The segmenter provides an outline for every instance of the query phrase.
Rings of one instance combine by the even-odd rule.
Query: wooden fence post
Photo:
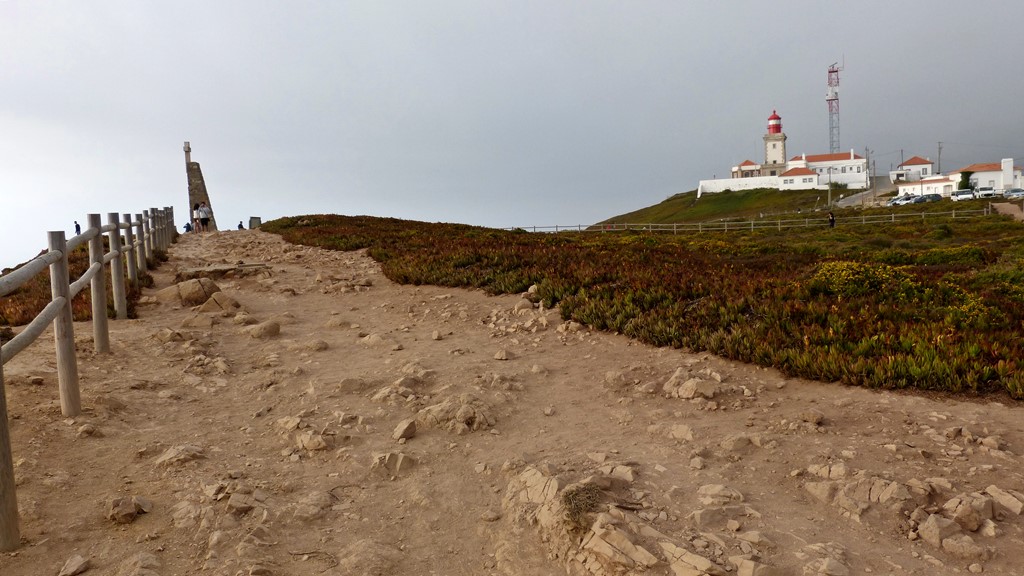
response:
[[[63,258],[50,265],[51,293],[52,299],[63,298],[67,301],[54,321],[54,331],[61,409],[63,415],[67,417],[77,416],[81,410],[77,364],[75,353],[74,331],[70,296],[68,257],[64,231],[49,232],[49,249],[62,252]]]
[[[130,284],[136,288],[140,288],[138,269],[137,265],[136,250],[134,246],[134,236],[131,221],[131,214],[123,214],[123,222],[127,225],[125,229],[125,239],[126,259],[128,276]]]
[[[166,250],[169,246],[169,236],[167,228],[167,219],[166,211],[163,209],[158,210],[159,218],[159,231],[160,245],[162,250]]]
[[[116,319],[127,319],[127,300],[124,279],[124,265],[119,226],[119,215],[115,213],[108,213],[108,224],[114,227],[108,234],[110,249],[115,255],[111,263],[111,287],[116,315]]]
[[[10,438],[6,403],[5,388],[2,363],[0,366],[0,552],[14,551],[20,544],[20,537],[18,523],[18,514],[12,452]]]
[[[142,237],[144,248],[145,259],[148,261],[153,255],[153,241],[151,231],[150,218],[150,214],[149,210],[143,210],[143,215],[142,222],[144,233]]]
[[[135,251],[135,255],[137,260],[137,265],[140,275],[147,273],[147,257],[145,247],[145,242],[144,219],[143,214],[135,214],[136,228],[136,239],[138,246]]]
[[[163,250],[161,235],[161,231],[159,219],[159,212],[157,208],[151,207],[149,211],[152,220],[151,225],[151,229],[153,237],[153,242],[152,246],[153,250]]]
[[[106,283],[105,276],[101,267],[98,273],[94,275],[90,283],[90,296],[92,307],[92,316],[94,347],[96,353],[110,352],[106,302]],[[101,220],[99,214],[87,214],[89,228],[95,228],[97,233],[89,242],[90,265],[97,263],[102,267],[104,259],[103,236],[101,230]]]

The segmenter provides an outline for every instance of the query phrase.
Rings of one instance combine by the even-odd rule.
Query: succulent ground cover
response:
[[[0,326],[18,326],[28,324],[52,300],[49,270],[47,269],[34,277],[23,286],[10,294],[0,298]],[[89,267],[89,255],[87,245],[82,245],[68,254],[68,267],[71,281],[78,279]],[[89,289],[83,289],[72,301],[72,312],[74,321],[86,321],[92,319],[91,296]],[[141,291],[128,283],[126,271],[125,282],[129,317],[134,318],[136,314],[135,309]],[[114,308],[113,297],[110,289],[109,268],[105,268],[107,283],[108,317],[114,317]],[[167,259],[167,255],[162,251],[157,251],[147,264],[149,268],[154,268]],[[143,287],[150,286],[153,279],[147,274],[142,274],[140,280]],[[104,251],[110,250],[104,237]]]
[[[1024,235],[1019,224],[1001,218],[899,223],[884,227],[849,225],[830,230],[673,235],[627,232],[538,234],[450,224],[436,224],[380,218],[324,215],[285,218],[263,225],[290,242],[344,250],[367,248],[390,279],[400,283],[479,288],[493,294],[522,292],[535,283],[544,306],[560,306],[562,317],[629,336],[649,344],[710,351],[726,358],[774,367],[789,375],[861,386],[980,393],[1006,392],[1015,399],[1024,398]]]

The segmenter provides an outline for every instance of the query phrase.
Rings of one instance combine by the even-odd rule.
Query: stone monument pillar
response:
[[[198,204],[204,202],[213,212],[209,225],[209,231],[214,231],[218,230],[216,222],[217,214],[209,197],[199,163],[191,161],[191,150],[190,143],[186,141],[183,148],[185,153],[188,190],[188,209],[189,219],[191,220],[193,207]]]

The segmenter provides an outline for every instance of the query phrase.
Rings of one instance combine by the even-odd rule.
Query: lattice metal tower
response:
[[[828,81],[826,95],[826,101],[828,105],[829,117],[830,153],[838,153],[840,149],[839,95],[839,72],[844,69],[837,62],[828,67]]]

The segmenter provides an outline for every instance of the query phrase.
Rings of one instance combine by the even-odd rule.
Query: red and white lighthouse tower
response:
[[[787,137],[782,131],[782,119],[774,109],[768,120],[768,132],[763,136],[765,147],[765,160],[762,166],[761,171],[762,175],[769,176],[773,176],[781,174],[786,171],[786,151],[785,144]]]
[[[782,131],[782,127],[781,118],[774,109],[772,115],[768,119],[768,134],[780,134]]]

